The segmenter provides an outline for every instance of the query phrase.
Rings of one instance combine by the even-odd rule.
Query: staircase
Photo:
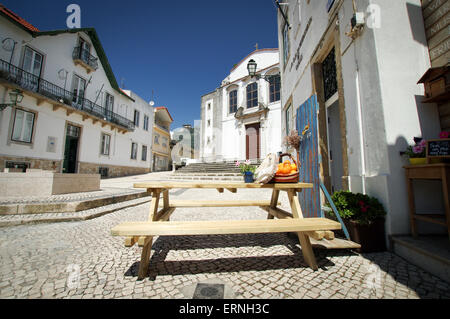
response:
[[[191,180],[214,181],[243,181],[243,177],[240,172],[240,168],[236,166],[236,162],[225,162],[203,163],[193,163],[176,171],[168,177],[171,180],[182,180],[187,181]],[[251,162],[256,166],[260,166],[260,161]]]

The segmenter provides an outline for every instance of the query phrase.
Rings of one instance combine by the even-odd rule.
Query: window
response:
[[[137,143],[132,143],[131,154],[131,159],[132,159],[136,160],[137,158],[137,147],[138,147]]]
[[[206,123],[208,123],[208,127],[212,126],[211,125],[211,120],[207,120],[209,121]]]
[[[168,139],[165,137],[163,137],[162,140],[162,146],[165,148],[167,148]]]
[[[289,55],[289,27],[287,23],[286,23],[283,28],[283,32],[282,30],[283,36],[283,65],[285,66],[287,64]]]
[[[229,93],[229,113],[232,114],[237,112],[237,90],[234,90]]]
[[[147,161],[147,146],[143,145],[142,148],[142,161]]]
[[[258,106],[258,85],[255,81],[254,83],[248,85],[247,88],[247,108],[250,108]]]
[[[110,115],[113,111],[114,105],[114,96],[108,93],[106,93],[105,103],[106,115]]]
[[[211,104],[209,102],[208,107],[208,111],[211,110]]]
[[[30,47],[25,47],[23,63],[23,68],[25,71],[30,73],[40,78],[43,61],[43,56],[35,51],[29,48]]]
[[[280,80],[280,76],[272,76],[269,81],[270,95],[270,103],[275,102],[280,100],[280,89],[281,85]]]
[[[110,153],[110,146],[111,136],[107,134],[103,134],[102,132],[101,137],[101,154],[104,155],[109,155]]]
[[[154,143],[158,145],[159,145],[159,136],[157,133],[154,137]]]
[[[146,115],[144,115],[144,119],[143,128],[146,132],[147,131],[149,130],[149,117]]]
[[[325,101],[332,97],[338,90],[337,77],[336,65],[335,54],[335,48],[333,48],[329,54],[325,59],[322,64],[323,81],[324,89]]]
[[[73,102],[76,105],[82,105],[84,97],[86,84],[86,81],[80,77],[76,75],[74,75],[73,82],[72,82]]]
[[[139,127],[140,114],[139,111],[135,110],[134,113],[134,123],[136,127]]]
[[[11,140],[15,141],[27,143],[32,143],[32,137],[35,118],[35,114],[30,112],[24,111],[16,108],[15,113],[14,122],[12,136]]]
[[[290,104],[286,110],[285,116],[286,130],[286,135],[289,135],[290,133],[290,129],[291,113],[291,106]]]

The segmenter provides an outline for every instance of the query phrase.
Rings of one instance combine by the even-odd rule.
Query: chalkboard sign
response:
[[[430,157],[437,158],[444,158],[449,157],[450,159],[450,139],[440,139],[438,140],[429,140],[427,143],[427,157],[430,158]]]

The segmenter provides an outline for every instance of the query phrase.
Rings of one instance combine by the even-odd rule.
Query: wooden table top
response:
[[[236,182],[181,182],[159,181],[153,181],[151,182],[143,182],[134,184],[134,188],[157,189],[172,189],[176,188],[187,189],[193,188],[214,189],[220,188],[229,189],[277,189],[281,190],[298,189],[309,189],[313,188],[313,184],[309,183],[287,183],[265,184],[252,183]]]

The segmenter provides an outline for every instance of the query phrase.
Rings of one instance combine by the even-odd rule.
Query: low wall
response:
[[[100,190],[100,174],[62,174],[49,171],[37,171],[33,170],[26,173],[0,173],[0,197],[14,197],[37,196],[49,196],[53,195],[74,193],[96,191]]]

